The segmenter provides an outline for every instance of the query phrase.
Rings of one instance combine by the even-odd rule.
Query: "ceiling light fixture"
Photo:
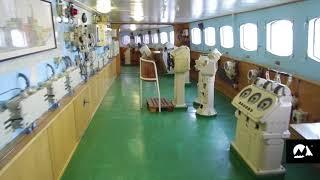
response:
[[[137,28],[135,24],[131,24],[130,27],[130,29],[131,31],[135,31]]]
[[[96,8],[97,10],[98,11],[102,13],[109,13],[111,10],[111,0],[97,0]]]
[[[138,22],[143,20],[144,18],[143,6],[142,2],[137,2],[139,1],[135,2],[134,2],[131,8],[132,8],[133,15],[132,17],[135,21],[139,21]]]

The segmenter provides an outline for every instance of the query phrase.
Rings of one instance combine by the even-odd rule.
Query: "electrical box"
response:
[[[23,119],[21,123],[22,123],[22,128],[27,128],[33,124],[37,119],[41,117],[44,113],[48,111],[49,107],[48,101],[46,101],[47,90],[48,89],[44,88],[37,91],[23,99],[20,103],[21,113],[22,119]]]
[[[106,32],[107,30],[107,26],[103,24],[96,24],[95,27],[95,32],[96,42],[96,46],[98,46],[102,47],[107,45],[107,39],[106,35],[107,36]]]
[[[94,17],[93,18],[95,23],[103,23],[104,24],[109,22],[109,16],[107,15],[94,15]]]
[[[96,24],[88,25],[88,31],[93,34],[96,44],[97,45],[95,46],[102,47],[106,46],[110,44],[110,39],[112,40],[111,34],[110,33],[110,29],[105,24],[99,23],[100,24]]]

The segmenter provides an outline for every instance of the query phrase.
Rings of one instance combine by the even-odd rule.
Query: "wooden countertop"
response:
[[[71,103],[73,103],[73,100],[78,97],[81,93],[88,85],[88,83],[91,79],[95,78],[97,74],[101,73],[103,71],[99,71],[96,75],[92,76],[87,83],[82,83],[77,86],[74,90],[73,94],[69,96],[67,95],[59,101],[60,106],[56,109],[53,111],[48,111],[41,116],[36,122],[37,122],[37,126],[32,132],[28,134],[22,133],[15,138],[15,139],[2,149],[0,151],[0,170],[1,170],[24,149],[27,148],[30,143],[45,130],[46,130],[59,114]],[[103,69],[105,68],[115,60],[113,58]]]
[[[290,125],[290,129],[294,131],[293,132],[301,138],[306,139],[320,139],[320,123],[303,123],[299,124],[292,124]]]

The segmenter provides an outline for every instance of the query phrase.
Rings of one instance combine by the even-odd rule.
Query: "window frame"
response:
[[[144,34],[143,37],[143,43],[146,44],[150,44],[150,39],[149,34]],[[146,37],[149,37],[147,38],[148,40],[146,43]]]
[[[159,38],[158,33],[153,33],[152,36],[152,44],[158,44],[159,42]],[[155,43],[155,36],[156,38],[157,41]]]
[[[212,47],[216,46],[216,28],[211,26],[207,27],[204,29],[204,37],[205,45],[208,46]],[[213,29],[213,34],[212,38],[213,36],[213,41],[212,45],[210,44],[209,43],[209,38],[207,41],[207,33],[211,33],[206,31],[210,30],[208,29]]]
[[[221,26],[219,29],[220,33],[220,43],[221,47],[226,49],[230,49],[235,47],[234,31],[232,26],[230,25],[223,25],[225,26]],[[228,28],[226,27],[230,27],[232,31],[232,46],[229,47],[225,46],[224,39],[225,39],[223,34],[226,32],[222,31],[224,28]]]
[[[167,43],[169,41],[168,38],[168,33],[164,31],[160,33],[160,43],[163,44]],[[163,39],[163,36],[164,34],[166,39]],[[164,40],[164,41],[163,42],[163,40]]]
[[[135,43],[137,46],[139,42],[141,45],[141,39],[139,35],[136,35],[135,38]]]
[[[191,29],[191,43],[195,45],[201,45],[202,41],[202,35],[201,30],[202,29],[195,27]],[[197,35],[199,35],[198,39],[194,39],[195,37],[194,32],[195,34],[195,30],[196,30],[200,33]],[[199,42],[199,43],[196,42],[200,41]]]
[[[174,30],[173,30],[169,32],[169,42],[173,44],[175,43],[175,34]]]
[[[275,19],[277,20],[272,20],[266,23],[265,27],[266,31],[266,42],[265,51],[270,54],[276,57],[282,58],[286,58],[291,57],[294,55],[293,47],[294,49],[294,21],[291,19]],[[272,24],[279,22],[280,21],[286,21],[291,22],[292,26],[292,43],[291,54],[289,55],[281,55],[277,54],[273,51],[272,50],[271,44],[272,44],[271,40],[272,34],[271,30],[272,28]],[[268,29],[269,27],[270,25],[270,30]]]
[[[316,42],[315,44],[316,38],[316,32],[320,33],[320,32],[316,31],[316,23],[319,23],[319,27],[320,25],[320,16],[313,18],[308,21],[308,41],[307,54],[308,58],[309,58],[315,61],[320,62],[320,55],[318,58],[315,54],[315,48]],[[312,39],[310,39],[310,34],[312,34]],[[313,28],[312,30],[309,28]],[[311,46],[313,47],[310,47]]]
[[[240,41],[240,48],[244,50],[249,52],[253,52],[258,50],[258,25],[255,23],[248,22],[250,23],[245,23],[240,25],[239,27]],[[246,42],[245,39],[246,35],[245,37],[245,27],[248,25],[254,25],[256,29],[255,28],[256,32],[256,47],[254,49],[250,49],[246,47],[245,42]]]
[[[130,36],[129,35],[126,35],[122,36],[122,44],[125,45],[131,44],[130,43]],[[128,37],[128,39],[125,39],[125,37]],[[129,40],[127,41],[124,40]]]

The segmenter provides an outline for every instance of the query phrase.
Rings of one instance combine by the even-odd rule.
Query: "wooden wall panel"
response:
[[[127,48],[125,47],[120,47],[120,60],[122,65],[125,64],[125,52]]]
[[[295,76],[290,86],[293,95],[298,96],[298,108],[304,111],[309,113],[308,118],[308,122],[320,122],[320,113],[319,109],[320,103],[320,96],[317,95],[320,93],[320,84],[313,82],[308,81],[299,77]],[[227,56],[222,56],[219,62],[219,69],[222,70],[224,62],[229,60],[238,62],[237,88],[234,88],[231,83],[227,81],[217,73],[216,78],[215,87],[227,96],[233,98],[240,91],[245,87],[251,83],[247,79],[247,74],[248,70],[261,68],[263,76],[267,68],[259,65],[248,62],[243,61]],[[194,61],[199,57],[201,53],[191,51],[191,66],[192,66],[190,74],[192,80],[197,81],[198,76],[198,72],[194,68]],[[282,75],[281,79],[284,84],[287,81],[287,77]],[[274,73],[270,72],[270,78],[273,79],[274,77]]]
[[[180,24],[175,24],[173,25],[175,37],[175,41],[174,45],[177,46],[181,46],[183,45],[190,46],[190,35],[187,37],[182,37],[181,34],[184,29],[189,29],[189,24],[187,23],[184,23]]]
[[[119,53],[116,57],[116,72],[117,76],[119,76],[121,72],[121,62],[120,55]]]

